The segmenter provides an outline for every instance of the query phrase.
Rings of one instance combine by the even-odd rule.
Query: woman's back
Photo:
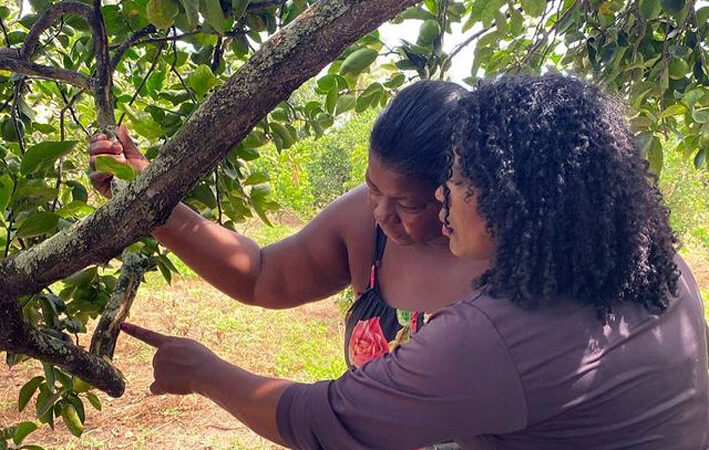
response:
[[[521,381],[527,407],[527,426],[521,431],[494,437],[497,447],[503,449],[554,448],[637,449],[705,449],[709,443],[709,414],[707,346],[707,327],[697,287],[686,264],[678,257],[676,261],[682,274],[679,284],[679,296],[671,300],[667,310],[658,315],[650,314],[643,306],[627,303],[617,305],[605,326],[597,317],[593,307],[569,303],[525,313],[506,302],[483,296],[474,305],[484,312],[496,326],[506,344]]]

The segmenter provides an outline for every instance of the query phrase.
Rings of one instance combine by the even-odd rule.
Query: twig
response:
[[[0,28],[1,28],[5,39],[6,45],[9,49],[11,47],[9,39],[8,32],[3,20],[2,21],[2,17],[0,17]]]
[[[223,42],[223,38],[221,36],[217,38],[217,42],[214,48],[213,59],[210,67],[213,73],[216,73],[222,58],[223,50],[222,46]]]
[[[173,61],[171,65],[171,70],[177,77],[183,87],[190,97],[192,101],[196,104],[197,100],[194,95],[194,94],[191,90],[186,84],[176,67],[177,63],[177,51],[176,44],[177,40],[174,38],[172,47],[173,53]],[[177,32],[173,26],[173,36]]]
[[[58,67],[45,66],[22,59],[4,58],[0,57],[0,68],[25,75],[51,80],[56,80],[63,81],[82,88],[90,90],[93,86],[93,80],[89,77],[83,74]]]
[[[79,98],[84,91],[81,90],[71,98],[71,100],[61,109],[60,114],[60,141],[64,142],[65,138],[65,115],[67,110],[72,107],[73,103]],[[57,191],[57,195],[54,200],[51,206],[51,211],[55,210],[58,204],[59,198],[59,193],[58,191],[61,185],[63,168],[64,158],[63,156],[59,161],[56,187]]]
[[[146,82],[148,78],[154,70],[156,66],[158,60],[162,52],[164,45],[165,44],[161,44],[158,48],[155,56],[152,61],[150,68],[142,79],[141,82],[137,88],[127,106],[131,106],[139,94]],[[126,113],[124,111],[119,118],[118,125],[122,123]]]
[[[456,46],[447,57],[446,57],[441,65],[442,69],[450,61],[461,51],[468,45],[478,38],[483,34],[489,31],[492,28],[485,28],[476,32],[468,38]],[[443,76],[443,70],[441,74],[441,80]]]
[[[16,82],[13,98],[13,103],[10,111],[11,117],[21,153],[24,155],[25,151],[24,141],[19,124],[18,111],[19,113],[19,101],[24,84],[24,80],[20,80]]]
[[[110,48],[115,48],[114,54],[111,60],[111,65],[114,69],[118,64],[127,50],[138,41],[142,37],[153,33],[157,31],[154,25],[151,24],[135,32],[127,39],[118,45]]]
[[[110,362],[90,354],[72,343],[57,339],[39,331],[24,320],[19,302],[14,301],[0,303],[0,317],[4,318],[0,322],[0,350],[23,354],[57,366],[77,376],[113,397],[119,397],[125,389],[125,384],[122,374]]]
[[[69,105],[70,101],[66,96],[66,95],[58,84],[57,85],[58,89],[65,103],[65,105],[68,105],[68,108],[71,114],[73,119],[75,122],[83,131],[90,139],[91,135],[87,129],[81,123],[76,116],[72,105]]]

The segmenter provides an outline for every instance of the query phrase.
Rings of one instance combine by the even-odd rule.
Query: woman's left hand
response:
[[[200,393],[200,380],[208,375],[209,371],[215,369],[222,360],[205,346],[196,341],[191,339],[164,335],[129,323],[123,323],[120,328],[127,334],[157,349],[153,359],[154,380],[149,389],[154,394],[173,394],[184,395],[194,393]]]

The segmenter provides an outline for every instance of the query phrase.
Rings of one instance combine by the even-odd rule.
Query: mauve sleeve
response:
[[[524,394],[519,377],[503,340],[490,320],[472,304],[460,303],[434,315],[428,324],[408,342],[383,358],[369,362],[360,369],[349,371],[337,380],[311,384],[295,384],[284,392],[278,404],[277,421],[280,434],[289,447],[301,449],[411,449],[440,442],[454,440],[461,442],[474,440],[476,435],[512,432],[526,427],[527,413]]]

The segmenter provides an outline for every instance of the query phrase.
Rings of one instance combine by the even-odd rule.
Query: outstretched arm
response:
[[[284,390],[293,383],[288,381],[258,376],[241,369],[223,360],[201,344],[190,339],[168,336],[124,322],[120,328],[126,333],[157,349],[153,362],[155,382],[149,387],[153,394],[175,394],[182,395],[197,393],[209,398],[260,435],[281,445],[285,445],[277,429],[276,412],[279,399]]]
[[[346,200],[335,202],[326,208],[301,231],[277,243],[261,248],[252,240],[204,218],[183,204],[177,206],[166,224],[153,232],[154,236],[208,282],[226,294],[242,302],[277,309],[296,306],[332,295],[347,286],[350,280],[347,249],[343,235],[352,212]],[[94,169],[97,156],[109,156],[138,170],[143,170],[150,162],[137,150],[124,125],[117,129],[117,140],[110,140],[104,135],[97,135],[90,145],[90,164]],[[91,176],[94,186],[103,194],[110,197],[110,174],[94,172]]]

